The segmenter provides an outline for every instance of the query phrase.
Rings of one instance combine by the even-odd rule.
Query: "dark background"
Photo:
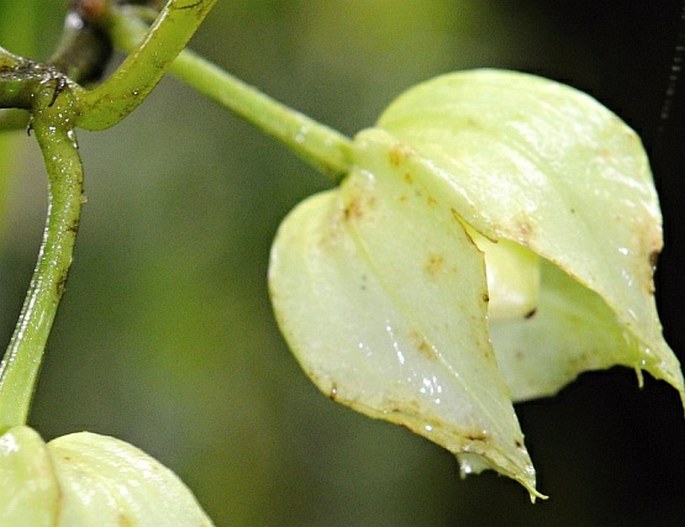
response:
[[[685,423],[675,390],[648,378],[640,391],[633,371],[619,368],[585,374],[555,397],[516,406],[538,474],[540,490],[552,497],[531,506],[523,488],[491,473],[461,481],[452,455],[400,428],[367,419],[324,398],[303,375],[278,334],[269,306],[265,278],[269,246],[280,220],[300,200],[329,184],[279,145],[173,80],[166,80],[137,112],[110,132],[80,135],[88,195],[74,266],[49,348],[30,423],[47,438],[82,429],[119,436],[151,453],[180,474],[219,525],[333,525],[685,526]],[[685,172],[685,79],[670,80],[678,43],[685,47],[682,1],[346,0],[222,0],[194,40],[193,47],[235,74],[285,102],[350,135],[371,124],[391,98],[415,83],[446,71],[484,66],[519,69],[563,81],[592,94],[638,131],[650,156],[663,210],[666,245],[657,272],[657,298],[667,340],[681,359],[685,353],[683,187]],[[0,334],[8,341],[35,258],[44,214],[44,176],[34,143],[19,133],[0,155],[13,160],[4,191],[0,261]],[[63,16],[63,2],[0,0],[0,44],[16,52],[45,57],[54,44]]]

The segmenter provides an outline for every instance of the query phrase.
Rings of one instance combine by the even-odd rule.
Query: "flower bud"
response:
[[[111,437],[85,432],[71,434],[57,438],[46,444],[34,430],[26,426],[17,426],[0,436],[0,525],[41,527],[116,526],[156,527],[166,525],[197,527],[213,525],[190,491],[173,472],[145,453],[125,442]]]

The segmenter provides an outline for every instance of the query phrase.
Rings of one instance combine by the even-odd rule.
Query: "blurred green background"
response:
[[[286,348],[273,319],[265,283],[269,248],[281,218],[301,199],[330,185],[327,181],[278,144],[174,80],[166,79],[139,110],[112,131],[79,134],[86,175],[87,203],[66,294],[51,338],[30,422],[47,438],[85,429],[123,438],[157,457],[183,478],[218,525],[260,526],[634,526],[685,526],[685,426],[675,392],[649,378],[640,392],[633,372],[622,369],[586,374],[557,397],[516,406],[539,477],[539,487],[551,500],[531,506],[524,490],[511,481],[488,473],[461,481],[452,455],[400,428],[363,417],[328,400],[309,382]],[[549,76],[590,92],[639,131],[650,153],[664,208],[667,242],[658,277],[660,307],[668,339],[681,358],[685,348],[684,307],[682,208],[685,140],[682,80],[664,105],[683,9],[681,1],[347,0],[222,0],[195,38],[192,47],[231,72],[290,105],[350,135],[372,124],[387,102],[412,84],[444,72],[480,66],[513,68]],[[8,342],[34,262],[44,220],[45,180],[37,146],[21,132],[1,137],[0,336]],[[41,59],[48,56],[59,34],[66,2],[51,0],[0,0],[0,46]]]

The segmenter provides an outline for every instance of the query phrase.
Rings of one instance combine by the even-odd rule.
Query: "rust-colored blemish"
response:
[[[428,196],[426,199],[427,205],[432,208],[436,207],[438,204],[437,200],[435,200],[432,196]]]
[[[518,230],[521,237],[523,241],[527,242],[531,240],[533,236],[534,231],[534,227],[527,221],[523,221],[518,224]]]
[[[482,344],[478,347],[483,350],[483,356],[485,360],[489,362],[494,361],[496,361],[494,354],[493,348],[489,342],[481,343]]]
[[[384,409],[384,412],[393,414],[416,415],[420,414],[422,406],[421,402],[415,399],[413,399],[406,401],[398,401],[393,398],[385,398],[381,404]],[[407,426],[407,425],[399,421],[396,422],[401,426]]]
[[[391,166],[397,168],[409,158],[411,151],[407,146],[399,144],[391,148],[388,155],[388,159]]]
[[[432,346],[426,339],[423,334],[416,330],[411,332],[409,336],[412,343],[421,354],[422,355],[429,360],[433,360],[437,359],[436,353]]]
[[[445,263],[445,259],[442,255],[431,253],[429,256],[425,265],[425,271],[429,276],[434,277],[444,270]]]
[[[482,295],[482,299],[485,304],[489,303],[490,299],[489,294],[487,293],[483,293]]]
[[[653,225],[640,225],[642,227],[637,235],[639,239],[638,242],[639,251],[643,251],[648,254],[647,259],[647,263],[642,269],[642,276],[640,282],[646,290],[647,294],[652,295],[655,293],[653,278],[657,267],[659,257],[663,244],[661,232],[658,228],[654,230]]]
[[[346,220],[344,210],[339,210],[331,219],[327,228],[320,231],[317,235],[316,244],[326,251],[336,246],[340,239],[341,233],[342,235],[341,223]]]
[[[414,182],[413,177],[411,174],[412,173],[405,173],[403,177],[404,182],[411,185]]]
[[[332,383],[329,393],[329,397],[332,401],[336,401],[338,396],[338,390],[337,385],[336,383]]]
[[[64,293],[68,275],[68,270],[66,269],[60,273],[56,285],[56,293],[59,299],[62,297]]]
[[[649,253],[649,263],[652,270],[655,271],[658,262],[659,252],[658,250],[655,250]]]
[[[614,157],[614,156],[611,150],[606,148],[602,148],[598,153],[600,158],[605,162],[610,162]]]
[[[389,159],[390,165],[394,167],[398,167],[401,163],[403,159],[403,157],[402,153],[399,149],[395,148],[390,151],[389,155]]]
[[[464,437],[470,441],[485,442],[489,440],[489,436],[486,431],[480,430],[471,430],[465,432]]]
[[[374,204],[374,198],[363,199],[359,196],[355,196],[352,200],[347,203],[343,210],[343,221],[357,220],[362,218]]]

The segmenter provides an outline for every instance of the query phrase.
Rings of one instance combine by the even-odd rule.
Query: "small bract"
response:
[[[623,364],[668,382],[685,398],[681,367],[662,336],[653,295],[653,265],[662,244],[660,211],[646,157],[636,133],[597,101],[567,86],[533,76],[505,71],[477,70],[438,77],[405,92],[383,113],[376,128],[363,131],[354,140],[354,166],[339,188],[317,195],[300,204],[282,223],[271,251],[270,278],[272,301],[283,334],[306,373],[326,395],[367,415],[401,424],[456,453],[464,474],[491,468],[522,483],[533,498],[540,495],[535,488],[535,474],[513,408],[513,402],[553,394],[584,371]]]

